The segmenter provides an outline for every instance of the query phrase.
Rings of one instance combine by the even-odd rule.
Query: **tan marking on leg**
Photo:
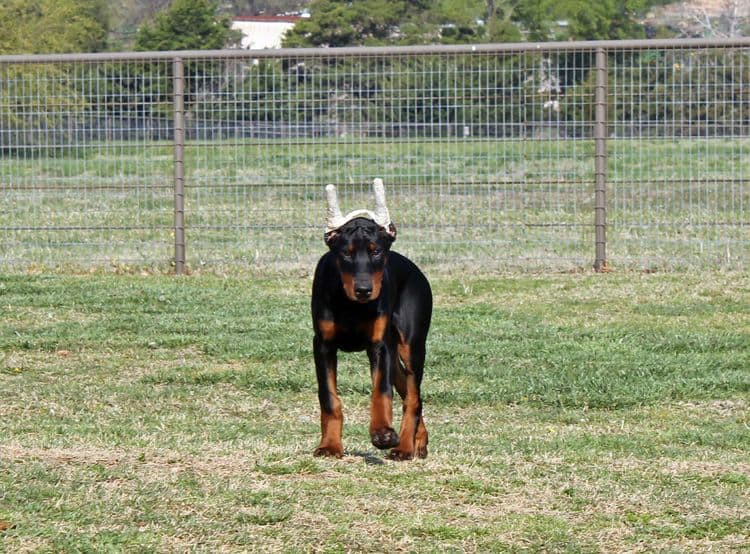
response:
[[[393,456],[405,459],[413,457],[415,449],[415,439],[419,422],[418,407],[418,399],[415,380],[413,374],[406,374],[406,393],[404,403],[403,413],[400,430],[400,442]]]
[[[416,456],[423,458],[427,455],[427,444],[428,436],[419,407],[419,395],[416,380],[410,364],[411,352],[409,345],[402,339],[398,346],[399,355],[404,364],[403,375],[400,379],[401,383],[394,381],[403,399],[403,415],[400,430],[400,441],[398,446],[391,452],[390,456],[395,459],[409,459]]]
[[[335,322],[330,320],[321,319],[317,321],[318,325],[318,328],[321,334],[321,338],[326,341],[330,341],[335,337],[336,333],[336,326]]]
[[[375,371],[373,376],[371,405],[370,414],[370,430],[371,434],[376,431],[392,427],[392,399],[390,395],[382,393],[380,389],[381,385],[381,375],[379,371]]]
[[[372,396],[370,414],[370,434],[377,446],[388,441],[379,439],[375,440],[375,435],[395,437],[395,432],[392,427],[392,395],[390,391],[385,392],[381,390],[383,375],[381,369],[373,369],[372,376]],[[389,324],[389,317],[385,315],[380,315],[367,326],[371,342],[375,344],[383,340]],[[397,360],[391,361],[397,363]]]
[[[370,325],[369,333],[371,342],[374,343],[381,341],[384,339],[387,328],[388,328],[389,318],[387,315],[381,315],[374,320]]]
[[[420,458],[426,458],[428,451],[427,447],[428,443],[428,433],[424,421],[424,416],[421,416],[418,424],[417,429],[415,440],[415,455]]]
[[[321,431],[322,437],[319,445],[315,452],[316,455],[341,457],[343,454],[342,435],[343,423],[343,416],[342,405],[337,393],[337,385],[335,373],[329,369],[327,379],[330,396],[331,414],[321,410]]]

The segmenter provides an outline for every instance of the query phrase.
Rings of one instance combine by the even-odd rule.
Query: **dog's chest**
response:
[[[382,314],[364,318],[344,313],[336,315],[335,322],[335,342],[339,348],[345,351],[360,351],[365,349],[369,346],[378,342],[384,340],[389,326],[389,320],[387,316]]]

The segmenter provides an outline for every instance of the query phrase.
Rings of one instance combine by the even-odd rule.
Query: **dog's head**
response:
[[[389,250],[396,237],[396,229],[391,221],[386,207],[382,181],[377,179],[374,185],[376,204],[376,211],[358,210],[343,216],[339,210],[334,186],[330,185],[326,188],[329,202],[327,230],[325,236],[325,241],[335,258],[341,276],[345,294],[352,301],[364,303],[376,300],[380,295],[382,288],[383,274],[387,263]]]

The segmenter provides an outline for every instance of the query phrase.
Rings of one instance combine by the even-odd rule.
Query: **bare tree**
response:
[[[721,38],[733,38],[743,36],[744,29],[748,23],[750,12],[750,0],[723,0],[718,9],[710,9],[703,5],[685,3],[685,23],[680,26],[683,35],[693,35],[697,33],[703,36]]]

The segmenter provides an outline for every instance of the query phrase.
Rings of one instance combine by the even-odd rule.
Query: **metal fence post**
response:
[[[604,48],[597,48],[595,61],[596,69],[594,141],[595,139],[595,206],[594,211],[595,219],[594,223],[595,231],[595,256],[594,269],[598,272],[605,271],[607,267],[606,246],[606,205],[607,131],[607,54]]]
[[[182,58],[175,57],[173,61],[174,121],[174,248],[175,252],[174,265],[174,271],[176,275],[183,275],[185,267],[184,190],[184,153],[185,137],[184,114],[184,66]]]

